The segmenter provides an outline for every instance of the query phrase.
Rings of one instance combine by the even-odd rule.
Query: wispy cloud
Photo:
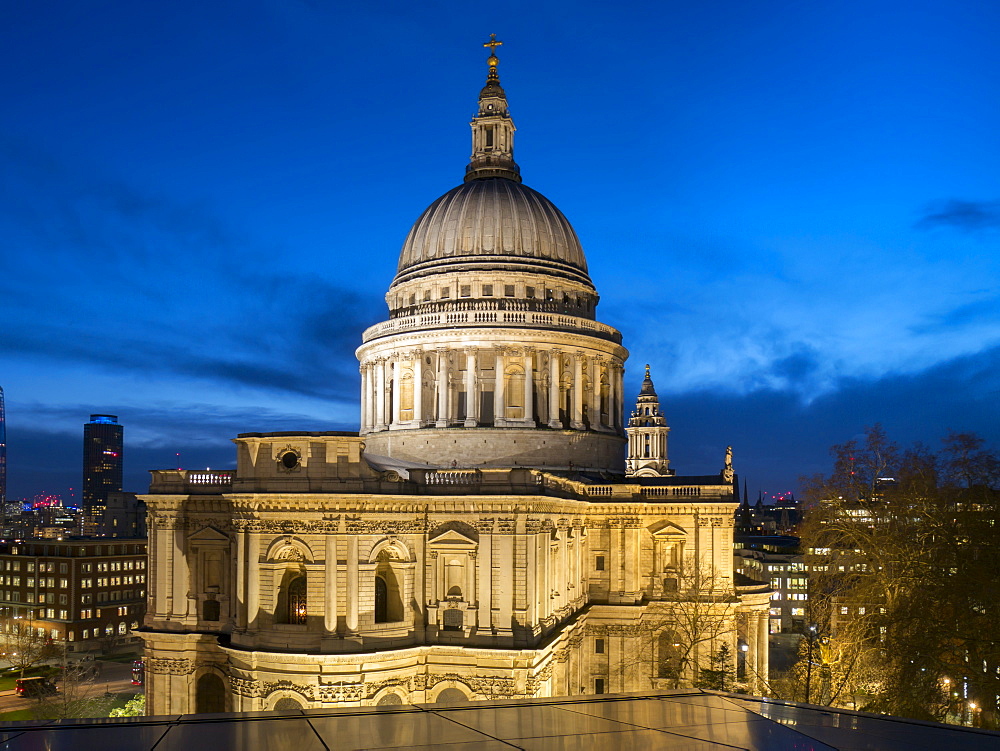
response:
[[[1000,201],[974,201],[951,199],[933,203],[925,209],[922,216],[916,223],[918,229],[932,229],[940,227],[948,227],[973,232],[1000,228]]]

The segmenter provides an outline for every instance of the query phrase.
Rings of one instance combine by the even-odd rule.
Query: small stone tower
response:
[[[630,417],[626,431],[628,438],[628,452],[626,464],[626,476],[652,477],[673,475],[674,471],[669,469],[668,450],[668,434],[670,429],[660,408],[659,400],[650,376],[650,368],[648,363],[645,367],[645,377],[637,401],[636,406]]]

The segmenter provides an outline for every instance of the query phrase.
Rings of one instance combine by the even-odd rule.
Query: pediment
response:
[[[663,521],[647,528],[651,535],[658,538],[673,538],[686,536],[687,532],[683,528],[672,522],[667,521]]]
[[[204,543],[229,543],[229,537],[214,527],[206,526],[194,533],[188,537],[189,542]]]
[[[427,544],[437,546],[468,547],[478,545],[476,541],[454,529],[448,529],[429,539]]]

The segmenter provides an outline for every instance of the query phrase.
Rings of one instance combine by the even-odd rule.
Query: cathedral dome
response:
[[[449,191],[432,203],[415,222],[402,248],[398,266],[397,280],[432,263],[439,272],[442,266],[483,262],[493,264],[531,259],[544,269],[567,272],[589,283],[584,253],[576,234],[566,217],[545,196],[515,180],[495,177],[484,179],[473,179]]]

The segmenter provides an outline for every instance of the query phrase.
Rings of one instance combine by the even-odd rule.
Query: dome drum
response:
[[[396,275],[386,295],[390,318],[366,330],[358,353],[362,385],[361,435],[365,436],[367,453],[432,467],[520,466],[621,472],[624,444],[622,381],[627,352],[621,345],[621,333],[595,319],[599,295],[589,275],[582,246],[567,218],[543,195],[523,184],[513,156],[513,123],[494,68],[481,97],[479,111],[472,121],[473,152],[464,182],[435,200],[414,223],[401,249]]]

